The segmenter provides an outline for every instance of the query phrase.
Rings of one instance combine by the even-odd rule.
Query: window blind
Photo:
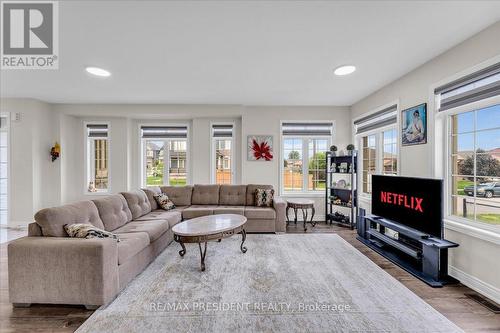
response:
[[[187,138],[187,126],[141,126],[141,134],[142,138]]]
[[[333,123],[330,122],[314,123],[287,122],[282,124],[282,135],[287,136],[331,136],[333,132]]]
[[[213,126],[212,124],[212,133],[213,137],[232,137],[233,135],[233,126],[232,124],[228,124],[222,125],[223,124],[218,125],[214,124]]]
[[[354,123],[356,130],[356,134],[367,132],[372,130],[397,123],[397,105],[395,104],[388,107],[364,117],[354,121]]]
[[[87,133],[88,137],[99,137],[101,138],[108,137],[108,125],[106,124],[87,124]]]
[[[496,63],[479,71],[465,76],[459,79],[438,87],[434,91],[435,95],[440,96],[439,111],[443,111],[491,97],[500,95],[500,63]]]

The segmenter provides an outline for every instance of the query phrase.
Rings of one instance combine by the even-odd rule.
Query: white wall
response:
[[[60,166],[59,161],[51,163],[50,150],[59,136],[59,123],[57,114],[52,111],[51,105],[31,99],[1,99],[0,104],[1,112],[9,112],[11,116],[10,147],[10,173],[9,177],[10,189],[9,201],[10,219],[9,224],[24,224],[32,219],[33,213],[41,208],[60,204]],[[20,114],[20,120],[16,121],[16,113]]]
[[[234,130],[235,164],[235,183],[255,183],[272,184],[279,192],[280,134],[280,123],[285,120],[326,120],[334,122],[334,143],[342,148],[349,143],[350,133],[349,128],[350,116],[348,107],[259,107],[200,105],[122,105],[48,104],[34,101],[30,101],[43,116],[29,123],[32,135],[42,139],[33,141],[39,144],[60,140],[61,148],[61,158],[53,164],[49,163],[44,167],[52,172],[51,177],[32,176],[33,164],[39,162],[40,158],[34,158],[30,166],[29,178],[21,177],[25,172],[18,169],[19,160],[13,160],[16,185],[22,183],[22,193],[12,192],[11,201],[18,201],[19,196],[28,193],[36,199],[37,204],[30,204],[31,209],[23,209],[20,215],[17,206],[14,214],[19,221],[30,222],[35,211],[42,207],[95,198],[97,194],[86,194],[85,165],[84,151],[85,139],[84,125],[86,121],[105,121],[110,124],[110,146],[111,192],[115,193],[140,187],[141,177],[139,126],[146,123],[186,123],[189,127],[190,150],[188,163],[190,183],[211,183],[211,150],[210,125],[215,122],[232,122],[236,125]],[[254,162],[246,160],[246,135],[261,134],[273,135],[275,159],[271,162]],[[316,220],[324,219],[324,194],[314,197],[317,211]],[[13,111],[28,103],[24,100],[7,100],[3,100]],[[51,194],[47,197],[39,182],[54,184],[50,188]],[[18,128],[14,127],[12,131],[13,138],[20,137],[25,140]],[[50,132],[38,124],[50,126]]]
[[[499,22],[418,68],[355,104],[351,108],[353,119],[373,110],[380,106],[399,99],[401,110],[424,102],[428,102],[428,143],[424,145],[404,147],[400,148],[400,174],[407,176],[433,177],[442,175],[442,170],[435,169],[436,165],[442,164],[444,157],[435,151],[434,147],[441,144],[441,140],[435,140],[435,133],[442,135],[443,127],[435,127],[435,113],[432,108],[433,98],[431,91],[433,85],[496,56],[500,55],[500,22]],[[471,287],[500,302],[500,266],[497,261],[500,253],[500,235],[480,230],[471,230],[446,222],[445,234],[447,238],[460,244],[459,248],[450,250],[450,274],[458,278]]]

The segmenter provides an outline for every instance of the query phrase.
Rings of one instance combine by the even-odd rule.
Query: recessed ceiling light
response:
[[[104,69],[96,67],[87,67],[85,68],[87,72],[93,75],[101,77],[108,77],[112,74],[110,72]]]
[[[356,67],[352,65],[344,65],[335,69],[334,72],[335,75],[342,76],[347,75],[353,73],[356,69]]]

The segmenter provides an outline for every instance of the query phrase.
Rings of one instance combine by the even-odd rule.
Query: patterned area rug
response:
[[[174,242],[109,305],[96,311],[76,332],[90,332],[447,332],[462,332],[459,328],[367,258],[336,234],[302,234],[264,235],[250,234],[245,243],[248,249],[246,255],[240,252],[240,237],[236,236],[217,243],[209,243],[206,259],[206,272],[199,272],[199,252],[197,244],[187,244],[187,254],[181,258],[178,253],[180,246]]]

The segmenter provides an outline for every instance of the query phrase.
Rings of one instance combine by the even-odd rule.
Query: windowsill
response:
[[[95,192],[84,192],[84,195],[93,196],[102,196],[109,195],[112,193],[109,191],[99,191]]]
[[[447,229],[484,240],[500,245],[500,228],[481,223],[459,218],[453,216],[449,216],[444,219],[444,225],[445,229]]]
[[[282,197],[325,197],[325,193],[323,192],[283,192],[279,195]]]

